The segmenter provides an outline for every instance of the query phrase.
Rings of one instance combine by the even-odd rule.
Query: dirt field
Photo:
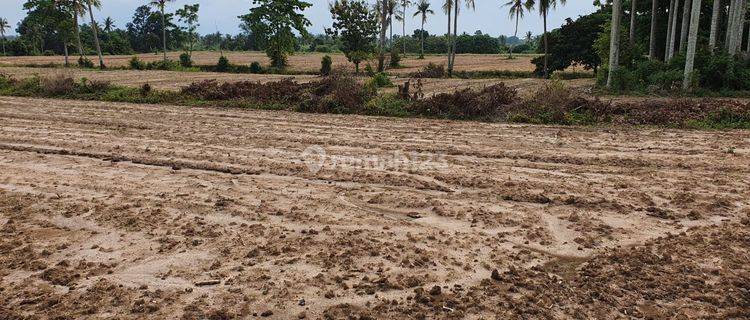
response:
[[[532,56],[519,56],[515,59],[509,60],[506,55],[460,54],[456,60],[455,70],[464,71],[499,70],[524,71],[534,71],[534,66],[531,62]],[[321,58],[326,54],[318,53],[302,53],[289,56],[289,66],[290,70],[317,72],[320,68]],[[393,69],[388,72],[396,74],[410,73],[420,70],[429,63],[445,64],[446,57],[442,55],[429,55],[421,61],[411,54],[402,60],[403,68]],[[58,56],[29,56],[25,57],[0,57],[0,66],[15,66],[31,64],[46,64],[50,63],[63,64],[65,58]],[[260,62],[264,65],[270,65],[270,61],[263,52],[224,52],[232,64],[247,65],[254,61]],[[202,51],[194,53],[193,60],[197,65],[212,65],[216,64],[220,56],[219,52]],[[127,67],[132,55],[125,56],[105,56],[105,65],[112,67]],[[333,67],[344,67],[353,69],[353,64],[349,63],[343,54],[329,54],[333,59]],[[162,59],[162,55],[148,54],[137,54],[142,61],[157,61]],[[173,60],[178,61],[180,52],[169,52],[168,57]],[[89,58],[96,60],[94,56]],[[376,61],[370,61],[374,65]],[[70,60],[75,62],[76,58]]]
[[[265,317],[274,319],[537,318],[748,318],[750,308],[750,131],[687,131],[645,128],[591,128],[526,126],[460,122],[141,105],[0,97],[0,318],[152,318],[217,319]]]
[[[148,71],[116,70],[99,71],[78,69],[13,67],[0,67],[0,73],[8,74],[20,79],[31,77],[35,75],[42,77],[50,77],[58,75],[65,75],[78,79],[83,78],[109,81],[119,85],[138,87],[147,83],[158,89],[167,90],[178,90],[182,87],[198,81],[215,79],[221,82],[244,81],[258,81],[263,82],[276,81],[286,78],[291,78],[300,82],[306,82],[318,79],[318,76],[304,75],[276,75],[240,74],[205,72]],[[471,88],[477,89],[502,82],[517,89],[522,93],[530,93],[535,91],[546,82],[541,79],[525,78],[527,79],[423,79],[423,90],[427,95],[444,92],[453,92],[460,89]],[[589,90],[594,84],[594,79],[578,79],[565,81],[567,86],[584,91]],[[408,79],[392,77],[392,81],[396,84],[401,84]],[[384,92],[396,92],[396,87],[382,89]],[[368,77],[362,77],[361,81],[367,81]]]

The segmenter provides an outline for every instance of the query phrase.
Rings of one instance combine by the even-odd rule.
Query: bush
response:
[[[390,55],[390,59],[389,66],[392,68],[396,68],[400,67],[400,64],[401,58],[397,51],[398,50],[391,50]]]
[[[40,84],[41,91],[46,95],[53,96],[65,95],[66,94],[73,93],[76,88],[76,83],[71,77],[63,75],[57,75],[55,76],[41,79]]]
[[[139,91],[140,95],[144,97],[150,94],[152,90],[152,86],[148,83],[144,83],[139,89]]]
[[[442,93],[426,99],[420,100],[412,104],[410,108],[411,113],[424,116],[441,118],[466,120],[470,119],[489,120],[494,119],[501,115],[504,107],[513,103],[517,98],[517,91],[508,87],[501,83],[499,84],[487,87],[479,91],[468,89],[457,91],[453,93]]]
[[[331,73],[332,67],[332,58],[328,55],[324,55],[321,61],[321,67],[320,74],[323,76],[327,76]]]
[[[192,67],[193,63],[193,62],[190,55],[187,53],[182,53],[179,58],[180,60],[180,66],[182,66],[184,68],[188,68]]]
[[[253,74],[258,74],[263,72],[262,66],[261,66],[259,62],[255,61],[250,64],[249,72]]]
[[[129,64],[130,68],[134,70],[142,70],[146,69],[146,64],[140,60],[137,56],[134,56],[130,59]]]
[[[528,98],[519,103],[509,106],[505,111],[506,121],[513,122],[519,122],[541,124],[592,124],[598,121],[605,121],[605,105],[598,100],[590,100],[584,99],[575,95],[559,81],[555,80],[549,82]]]
[[[426,66],[424,67],[422,71],[412,74],[412,77],[421,78],[445,78],[446,74],[445,66],[442,64],[438,65],[431,62]]]
[[[370,85],[376,88],[387,87],[392,87],[394,86],[387,74],[383,73],[376,73],[369,81],[369,85]]]
[[[80,92],[85,93],[100,93],[105,92],[111,88],[112,86],[109,81],[99,80],[89,80],[86,78],[82,78],[80,84]]]
[[[146,65],[146,69],[151,70],[158,70],[171,71],[178,70],[180,67],[179,63],[171,60],[161,60],[157,61],[150,62]]]
[[[365,103],[377,94],[362,85],[355,79],[346,75],[342,72],[333,72],[330,76],[323,78],[319,81],[313,82],[309,84],[310,86],[297,109],[302,112],[325,113],[349,113],[362,114]]]
[[[324,53],[328,53],[332,52],[330,46],[326,45],[319,45],[315,47],[315,52]]]
[[[387,94],[380,96],[378,96],[368,101],[364,108],[363,113],[368,115],[383,116],[404,117],[409,115],[409,111],[407,109],[410,102],[401,98],[395,94]]]
[[[228,72],[230,68],[230,64],[228,58],[222,55],[219,59],[217,64],[216,67],[216,71],[219,72]]]
[[[240,99],[260,103],[282,103],[295,104],[299,102],[304,90],[310,86],[307,84],[300,84],[288,78],[278,81],[265,83],[246,81],[219,83],[215,80],[207,80],[199,82],[195,82],[181,89],[181,93],[187,95],[204,100],[223,100]]]
[[[78,66],[82,68],[94,68],[94,64],[93,63],[90,59],[84,57],[80,57],[78,60]]]

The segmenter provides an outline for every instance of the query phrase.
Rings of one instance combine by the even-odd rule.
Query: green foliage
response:
[[[400,67],[400,64],[401,58],[397,51],[398,50],[391,50],[390,54],[390,58],[389,65],[391,68],[396,68]]]
[[[586,70],[596,70],[603,63],[595,48],[594,44],[597,40],[600,33],[604,32],[604,26],[611,17],[606,14],[597,12],[581,17],[574,21],[568,18],[563,26],[548,33],[549,48],[548,67],[550,72],[558,70],[564,70],[574,64],[582,65]],[[535,74],[542,74],[544,65],[544,57],[541,56],[531,60],[536,66]],[[543,52],[543,48],[541,45],[538,50]],[[520,51],[516,47],[515,51]]]
[[[179,62],[174,61],[170,60],[159,60],[157,61],[153,61],[146,64],[146,69],[151,70],[176,71],[175,70],[180,70],[180,66]]]
[[[369,85],[373,86],[376,88],[388,87],[392,87],[394,86],[387,74],[380,72],[382,73],[376,73],[369,81]]]
[[[184,24],[180,29],[187,34],[186,41],[187,43],[185,47],[188,58],[191,58],[192,52],[198,39],[197,28],[199,26],[198,19],[198,13],[200,6],[198,3],[191,5],[186,5],[182,8],[177,10],[176,13],[180,22]],[[192,62],[190,65],[183,65],[183,67],[188,67],[192,66]]]
[[[407,109],[410,103],[409,101],[402,99],[397,94],[385,94],[377,96],[366,103],[363,113],[369,115],[379,116],[402,117],[409,116],[409,112]]]
[[[226,56],[221,56],[219,59],[215,70],[218,72],[228,72],[230,68],[230,64],[228,58],[224,57]]]
[[[338,0],[329,6],[334,21],[332,28],[325,32],[341,42],[341,49],[349,61],[355,64],[356,71],[359,72],[359,64],[368,58],[375,48],[375,42],[378,29],[378,18],[376,13],[370,10],[369,6],[365,1],[357,0]]]
[[[179,57],[180,61],[180,66],[182,66],[184,68],[188,68],[192,67],[193,63],[190,54],[186,53],[182,53]]]
[[[272,62],[272,66],[281,69],[287,65],[287,55],[293,53],[295,48],[296,43],[295,30],[303,36],[308,36],[306,27],[311,25],[310,21],[300,12],[313,5],[309,3],[299,0],[287,0],[283,1],[271,0],[253,0],[254,7],[250,9],[250,14],[238,16],[252,33],[259,44],[265,51]]]
[[[329,55],[325,55],[321,60],[321,65],[320,74],[323,76],[327,76],[331,73],[332,69],[332,59]]]
[[[260,63],[256,61],[255,61],[250,64],[249,72],[255,74],[259,74],[263,72],[263,69]]]

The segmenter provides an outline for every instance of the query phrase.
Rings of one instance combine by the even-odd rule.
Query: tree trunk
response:
[[[166,6],[162,3],[160,7],[161,11],[162,28],[163,56],[163,61],[167,62],[167,53],[166,36],[165,7]]]
[[[520,11],[517,11],[516,14],[516,22],[514,32],[514,37],[517,37],[518,28],[520,15]],[[512,54],[513,54],[514,45],[510,45],[509,50],[509,58],[511,59],[513,58]]]
[[[652,11],[649,42],[649,57],[652,61],[656,59],[656,42],[657,20],[658,14],[657,16],[658,4],[658,0],[652,0]]]
[[[635,26],[636,12],[637,0],[631,0],[630,24],[629,35],[629,43],[631,47],[634,47],[635,43]]]
[[[77,45],[79,53],[79,58],[84,57],[86,57],[85,56],[82,44],[80,33],[78,21],[78,15],[75,11],[73,14],[74,16],[74,20],[73,18],[75,32],[77,41]]]
[[[452,43],[452,31],[451,27],[452,17],[452,9],[450,6],[447,11],[448,23],[448,30],[446,38],[448,46],[447,49],[447,53],[448,63],[449,67],[451,63]]]
[[[105,68],[105,66],[99,40],[98,37],[98,27],[94,19],[92,7],[90,0],[87,0],[89,14],[90,16],[93,33],[95,45],[96,47],[99,60],[99,64],[101,70]]]
[[[405,57],[406,53],[406,47],[405,34],[405,30],[406,10],[406,4],[407,4],[404,0],[403,4],[403,8],[402,27],[402,38],[404,39],[403,44],[403,52],[402,52]]]
[[[678,17],[677,15],[679,7],[679,0],[675,0],[673,8],[674,14],[671,24],[671,31],[668,46],[668,59],[666,60],[671,60],[674,56],[676,40],[677,36],[677,23]]]
[[[736,5],[738,0],[730,0],[727,16],[727,27],[726,31],[724,47],[727,52],[731,54],[731,43],[733,40],[733,34],[734,30],[733,27],[735,20],[735,14],[737,9]]]
[[[609,66],[607,83],[606,85],[609,90],[612,87],[614,74],[619,66],[619,43],[621,19],[621,0],[613,0],[612,9],[612,23],[610,39],[610,43]]]
[[[747,3],[746,0],[741,0],[739,8],[738,17],[736,28],[736,46],[735,51],[734,49],[735,54],[739,54],[741,50],[743,39],[745,21],[746,11],[746,7]]]
[[[453,36],[452,40],[453,42],[451,56],[451,60],[448,71],[449,76],[452,76],[452,74],[455,63],[457,48],[457,22],[459,14],[459,6],[460,4],[458,0],[453,0],[454,4],[453,8],[454,10],[453,25]]]
[[[684,0],[683,7],[683,14],[681,24],[681,31],[680,38],[679,51],[682,52],[686,49],[687,43],[688,30],[690,21],[690,6],[691,0]]]
[[[69,67],[69,58],[68,45],[67,41],[64,41],[64,46],[63,44],[64,50],[64,61],[65,67]],[[5,51],[4,47],[3,45],[3,50]]]
[[[544,35],[543,33],[544,49],[544,68],[543,72],[544,76],[545,79],[549,77],[548,62],[548,47],[547,24],[547,13],[545,10],[543,13],[543,29]],[[613,0],[616,1],[619,5],[619,0]],[[619,19],[618,17],[618,21],[619,23]],[[619,33],[619,29],[618,27],[618,31]]]
[[[379,47],[378,62],[378,66],[377,68],[378,72],[383,72],[385,68],[384,61],[385,63],[385,47],[386,33],[388,24],[387,17],[388,16],[387,12],[387,8],[385,0],[383,0],[381,4],[380,21]]]
[[[667,33],[666,36],[665,45],[664,60],[667,61],[670,59],[670,50],[669,50],[671,39],[672,31],[673,33],[672,23],[674,19],[674,11],[673,9],[675,0],[671,0],[669,4],[668,11]]]
[[[7,55],[6,50],[5,44],[6,40],[4,33],[2,35],[2,44],[3,56]]]
[[[714,0],[711,21],[709,41],[709,50],[713,53],[716,47],[716,42],[718,34],[718,26],[720,18],[720,14],[722,9],[721,4],[721,0]]]
[[[420,40],[421,44],[421,51],[420,57],[423,58],[424,58],[424,18],[423,18],[421,26]]]
[[[693,67],[695,56],[699,23],[701,0],[692,0],[692,12],[690,18],[690,25],[689,38],[687,46],[686,61],[685,66],[683,86],[683,90],[688,90],[692,83]],[[686,11],[688,8],[686,5]]]

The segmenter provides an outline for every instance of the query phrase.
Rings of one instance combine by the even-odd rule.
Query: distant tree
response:
[[[309,36],[306,28],[312,24],[301,12],[313,5],[309,3],[299,0],[287,0],[283,1],[273,0],[253,0],[253,4],[257,6],[250,9],[250,13],[239,17],[247,26],[266,53],[271,60],[274,67],[283,68],[287,65],[287,55],[294,52],[296,41],[295,30],[300,34],[305,37]]]
[[[564,0],[527,0],[529,8],[533,8],[537,3],[539,12],[543,19],[543,27],[544,31],[543,36],[543,44],[545,56],[544,57],[544,70],[543,74],[546,79],[549,75],[548,60],[549,45],[547,27],[547,19],[550,9],[556,8],[558,1],[562,6],[568,1]]]
[[[449,76],[452,75],[453,69],[455,62],[456,53],[457,49],[457,37],[458,20],[460,4],[460,0],[453,0],[453,37],[452,39],[453,43],[451,55],[451,59],[449,59],[448,72]],[[475,0],[464,0],[466,8],[474,10],[475,8]]]
[[[198,18],[199,4],[195,4],[191,5],[185,5],[183,8],[176,11],[176,15],[179,17],[179,21],[185,24],[184,31],[187,32],[188,40],[188,44],[186,48],[186,53],[192,58],[193,51],[196,41],[197,36]]]
[[[167,44],[166,20],[165,9],[166,3],[174,1],[175,0],[153,0],[149,3],[153,6],[156,7],[160,10],[161,14],[162,26],[162,40],[163,60],[166,61],[167,59]]]
[[[402,37],[406,37],[406,29],[405,24],[407,8],[412,4],[410,0],[399,0],[402,8],[400,15],[402,24]],[[404,45],[403,50],[404,55],[406,52],[406,48]]]
[[[366,2],[362,0],[337,0],[329,6],[334,21],[332,28],[326,30],[326,33],[341,41],[342,45],[341,49],[349,61],[355,64],[355,70],[359,73],[359,65],[361,61],[366,60],[373,51],[378,29],[378,14],[370,10]]]
[[[111,33],[115,27],[114,22],[111,18],[112,17],[108,17],[103,21],[104,25],[103,30],[108,33]]]
[[[93,13],[93,7],[101,8],[101,4],[100,0],[86,0],[87,5],[93,31],[95,45],[97,52],[99,60],[99,65],[101,69],[105,69],[105,64],[104,64],[102,52],[99,40],[98,31],[98,26],[94,18]]]
[[[568,18],[565,23],[561,28],[554,30],[549,33],[549,40],[550,48],[548,54],[548,69],[550,72],[558,70],[563,70],[574,64],[582,66],[587,69],[597,70],[602,62],[595,45],[601,35],[605,30],[604,26],[610,17],[607,13],[597,12],[584,16],[580,17],[574,21]],[[545,66],[543,57],[537,57],[531,61],[537,66],[535,72],[539,75],[543,75]],[[526,38],[530,38],[529,33]],[[540,46],[538,49],[543,50]]]
[[[424,26],[425,22],[426,24],[428,14],[434,15],[434,11],[430,9],[430,4],[428,0],[421,0],[417,5],[417,10],[413,16],[421,16],[421,24],[420,41],[421,45],[420,54],[420,59],[424,59],[424,33],[425,35]]]
[[[511,0],[504,5],[505,6],[509,7],[509,15],[511,19],[515,19],[515,23],[514,36],[518,36],[518,26],[520,19],[524,17],[524,12],[531,9],[530,3],[523,0]],[[513,50],[514,45],[511,45],[509,49],[509,57],[512,58]]]
[[[3,55],[6,55],[6,49],[5,45],[6,39],[5,34],[6,30],[10,28],[10,26],[6,18],[0,18],[0,34],[2,37],[2,45]]]

